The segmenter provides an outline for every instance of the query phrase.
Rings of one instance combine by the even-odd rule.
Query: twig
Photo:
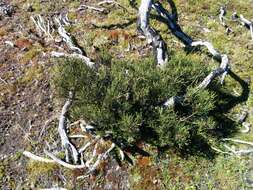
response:
[[[1,80],[4,84],[8,84],[5,80],[0,77],[0,82]]]
[[[67,26],[68,26],[74,23],[75,22],[70,21],[68,18],[68,13],[64,14],[62,12],[59,16],[59,18],[60,22]]]
[[[69,135],[69,138],[86,138],[86,136],[84,135]]]
[[[47,120],[43,126],[41,131],[40,132],[38,139],[40,141],[47,126],[57,118],[57,116],[55,115],[53,116],[49,119]]]
[[[103,5],[104,4],[114,4],[126,11],[128,11],[126,7],[122,6],[120,3],[113,0],[106,0],[102,1],[96,4],[99,6]]]
[[[226,30],[227,35],[228,34],[232,32],[232,28],[231,30],[229,27],[225,22],[225,20],[226,10],[224,6],[223,5],[220,9],[219,19],[221,24],[222,25],[223,25]]]
[[[252,41],[253,39],[253,22],[243,17],[245,16],[242,15],[238,16],[236,12],[234,12],[232,16],[232,20],[237,21],[241,24],[246,27],[250,30]]]
[[[93,143],[89,142],[87,143],[81,148],[80,148],[78,152],[81,153],[85,151],[88,147],[92,145],[92,144]]]
[[[217,152],[220,153],[231,155],[234,155],[232,153],[223,151],[219,149],[212,146],[211,149],[212,149]]]
[[[40,188],[36,190],[67,190],[67,189],[59,187],[54,187],[52,188],[46,188],[40,189]]]
[[[166,44],[159,33],[153,28],[149,25],[150,12],[153,2],[152,0],[142,0],[139,8],[138,19],[138,27],[143,35],[145,36],[149,44],[152,44],[156,57],[156,59],[157,65],[163,67],[167,62],[168,61],[167,48]]]
[[[191,38],[181,31],[179,27],[175,21],[172,17],[167,11],[167,10],[163,8],[162,4],[158,2],[157,2],[152,5],[152,6],[157,12],[160,16],[168,22],[168,25],[174,35],[179,39],[186,45],[192,47],[201,46],[205,46],[215,59],[220,62],[220,67],[209,74],[204,80],[198,87],[198,89],[203,89],[207,87],[213,79],[217,77],[222,75],[221,79],[221,83],[223,83],[225,77],[229,70],[229,61],[228,56],[224,54],[220,54],[213,46],[210,42],[202,41],[193,41]]]
[[[55,163],[55,161],[50,159],[44,158],[36,155],[28,151],[24,151],[23,154],[24,155],[27,157],[32,159],[36,161],[48,163]]]
[[[78,47],[77,46],[72,39],[72,38],[68,32],[67,34],[67,32],[63,26],[63,25],[60,18],[55,18],[56,23],[59,25],[58,30],[59,35],[63,38],[63,41],[65,41],[69,48],[75,52],[82,55],[84,54],[83,50],[82,50]]]
[[[241,130],[242,133],[248,133],[250,130],[251,124],[247,122],[243,122],[242,125],[245,129]]]
[[[229,138],[225,138],[221,140],[225,141],[229,141],[238,143],[245,144],[252,146],[253,146],[253,142],[244,141],[242,140]]]
[[[59,119],[59,123],[58,130],[61,140],[62,146],[65,150],[67,163],[68,161],[69,155],[69,151],[73,152],[72,153],[73,159],[74,159],[74,163],[77,163],[78,161],[78,152],[73,144],[70,142],[68,137],[66,133],[66,116],[68,112],[69,107],[71,106],[73,97],[73,93],[71,92],[69,92],[69,97],[65,103],[62,109],[61,114]]]
[[[49,20],[45,21],[43,17],[40,15],[38,15],[34,17],[32,16],[30,17],[33,22],[35,25],[41,37],[43,34],[44,33],[47,37],[51,37],[49,38],[54,39],[52,35],[52,34],[54,31],[55,30],[51,27],[52,23]]]
[[[93,68],[95,67],[95,63],[90,60],[91,59],[83,55],[77,53],[67,54],[62,52],[58,52],[52,51],[51,54],[54,57],[61,57],[76,58],[81,59],[88,67]]]
[[[46,150],[44,150],[44,153],[49,156],[53,161],[54,159],[54,162],[58,163],[58,164],[70,169],[74,170],[75,169],[81,169],[86,168],[86,165],[73,165],[63,161],[55,156],[55,155],[51,153]]]
[[[99,12],[103,13],[104,11],[105,13],[105,9],[103,8],[99,8],[92,6],[86,5],[82,5],[78,8],[78,12],[79,11],[86,9],[89,9]]]

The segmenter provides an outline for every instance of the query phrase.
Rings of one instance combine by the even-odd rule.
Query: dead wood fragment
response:
[[[5,4],[4,2],[0,2],[0,16],[1,14],[5,16],[11,17],[15,12],[14,6]]]
[[[24,151],[23,154],[24,155],[27,157],[31,158],[33,160],[41,162],[50,163],[55,163],[55,161],[50,159],[41,157],[34,154],[28,151]]]
[[[54,162],[67,168],[70,169],[74,170],[75,169],[82,169],[87,167],[84,165],[73,165],[63,161],[55,156],[55,155],[51,153],[46,150],[44,150],[44,153],[50,157]]]
[[[73,156],[74,163],[77,163],[78,161],[79,154],[77,150],[74,145],[70,142],[66,132],[66,117],[69,109],[72,103],[73,99],[74,96],[72,92],[69,92],[69,96],[62,109],[61,114],[59,119],[58,132],[60,136],[61,140],[62,146],[65,150],[66,156],[66,161],[69,162],[69,153],[72,152],[72,156]]]
[[[155,54],[158,67],[159,66],[163,66],[167,63],[168,57],[167,52],[167,48],[166,44],[159,33],[153,28],[150,26],[149,25],[150,14],[150,10],[152,6],[153,2],[152,0],[142,0],[141,3],[139,10],[138,17],[138,27],[140,31],[146,38],[149,44],[152,44]]]
[[[51,54],[51,56],[55,57],[59,57],[57,58],[61,57],[72,58],[76,58],[82,60],[85,64],[91,68],[95,68],[96,64],[95,63],[91,61],[91,59],[81,54],[75,53],[69,54],[61,52],[52,51]]]
[[[52,35],[52,34],[54,31],[53,24],[51,20],[47,20],[46,18],[46,20],[40,15],[36,15],[38,16],[32,16],[30,17],[34,24],[35,24],[36,28],[39,33],[40,37],[42,37],[44,33],[45,37],[49,37],[52,41],[54,39]]]
[[[105,12],[105,9],[104,8],[100,8],[92,6],[86,5],[81,5],[78,9],[78,11],[81,11],[87,9],[93,10],[98,12],[103,13]]]
[[[253,22],[245,18],[244,17],[242,14],[239,16],[238,15],[235,11],[232,16],[232,20],[239,22],[240,24],[244,26],[250,30],[252,41],[253,39]]]
[[[219,12],[220,10],[219,18],[221,25],[223,25],[226,31],[226,34],[231,34],[229,33],[233,32],[231,28],[225,23],[226,9],[224,6],[221,6]]]

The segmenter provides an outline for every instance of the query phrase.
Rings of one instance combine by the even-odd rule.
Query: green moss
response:
[[[42,50],[39,48],[35,47],[31,49],[24,54],[21,60],[22,61],[20,62],[25,64],[29,62],[30,61],[40,53],[41,53]]]
[[[34,0],[32,6],[34,10],[34,11],[38,13],[42,11],[43,7],[42,9],[41,2],[39,0],[35,0],[35,2]]]
[[[168,162],[163,161],[163,163],[160,167],[162,168],[162,172],[164,187],[164,189],[219,189],[223,190],[230,189],[240,189],[245,187],[243,178],[245,174],[246,170],[246,162],[237,157],[220,155],[215,159],[211,161],[207,159],[194,157],[185,160],[177,156],[173,155]]]
[[[37,65],[29,67],[26,69],[24,74],[18,81],[19,84],[27,84],[31,82],[36,79],[39,80],[43,77],[43,75],[44,69],[42,65],[38,65],[37,63]]]
[[[26,167],[27,167],[28,175],[29,175],[29,179],[35,183],[37,180],[43,176],[52,176],[54,171],[55,171],[59,168],[58,167],[56,164],[48,163],[44,163],[33,161],[29,161]]]

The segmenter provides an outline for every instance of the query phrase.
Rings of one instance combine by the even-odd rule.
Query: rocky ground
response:
[[[65,45],[55,33],[55,41],[46,36],[40,36],[30,17],[40,14],[49,19],[61,12],[68,12],[69,19],[75,23],[67,29],[74,37],[90,58],[96,59],[98,48],[107,48],[115,59],[138,59],[152,52],[144,40],[139,38],[136,29],[137,10],[126,0],[117,1],[120,5],[107,5],[102,7],[97,5],[98,0],[78,1],[49,1],[8,0],[0,2],[0,6],[4,4],[14,6],[11,14],[0,13],[0,161],[0,189],[34,189],[56,187],[63,187],[69,189],[187,189],[249,189],[250,181],[245,179],[253,165],[252,156],[239,157],[228,155],[218,154],[214,158],[198,157],[194,155],[183,157],[174,154],[173,150],[169,150],[157,161],[157,149],[141,143],[136,146],[152,154],[151,156],[135,155],[129,154],[135,164],[125,162],[121,165],[112,158],[104,163],[96,174],[88,176],[84,179],[77,179],[86,171],[78,170],[70,171],[57,165],[47,165],[32,161],[22,155],[23,150],[29,150],[39,155],[43,155],[43,148],[46,142],[60,144],[57,132],[57,119],[64,100],[58,99],[52,86],[51,79],[53,75],[53,68],[57,61],[51,57],[50,53],[57,50],[68,51]],[[253,123],[253,96],[252,92],[253,60],[253,43],[249,30],[230,20],[229,16],[236,11],[249,19],[253,19],[253,3],[249,0],[216,1],[212,0],[202,1],[195,1],[175,0],[179,17],[179,23],[183,30],[195,39],[204,39],[212,42],[217,49],[229,55],[232,63],[232,69],[247,85],[248,92],[243,94],[242,86],[230,77],[226,79],[226,87],[235,98],[234,106],[225,114],[231,119],[236,121],[239,115],[244,111],[248,112],[247,122]],[[166,26],[154,19],[151,24],[161,32],[171,52],[178,52],[185,56],[189,56],[204,65],[216,63],[203,53],[197,53],[189,55],[183,51],[183,45],[171,33]],[[228,24],[233,30],[233,34],[227,35],[223,26],[219,23],[218,12],[221,5],[226,5],[228,12]],[[253,136],[251,131],[246,134],[236,133],[233,137],[245,140],[252,141]],[[103,8],[102,12],[90,9],[77,10],[81,5],[88,5]]]

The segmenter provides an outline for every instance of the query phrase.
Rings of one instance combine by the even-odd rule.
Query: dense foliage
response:
[[[70,90],[75,93],[75,98],[69,115],[74,119],[78,119],[82,118],[95,124],[99,133],[104,134],[109,134],[118,142],[125,142],[131,144],[141,140],[160,147],[168,145],[179,150],[185,149],[194,139],[198,138],[210,142],[210,132],[216,125],[214,119],[210,116],[210,112],[214,109],[215,101],[215,94],[209,90],[197,91],[195,87],[208,73],[208,69],[186,57],[182,56],[173,56],[168,63],[166,67],[162,69],[156,67],[152,60],[147,58],[137,62],[112,60],[108,56],[100,60],[101,65],[97,72],[92,70],[79,60],[71,59],[65,59],[57,66],[57,70],[55,78],[55,84],[61,96],[66,98]],[[166,108],[162,105],[166,100],[175,95],[179,95],[184,97],[183,103],[175,108]]]

